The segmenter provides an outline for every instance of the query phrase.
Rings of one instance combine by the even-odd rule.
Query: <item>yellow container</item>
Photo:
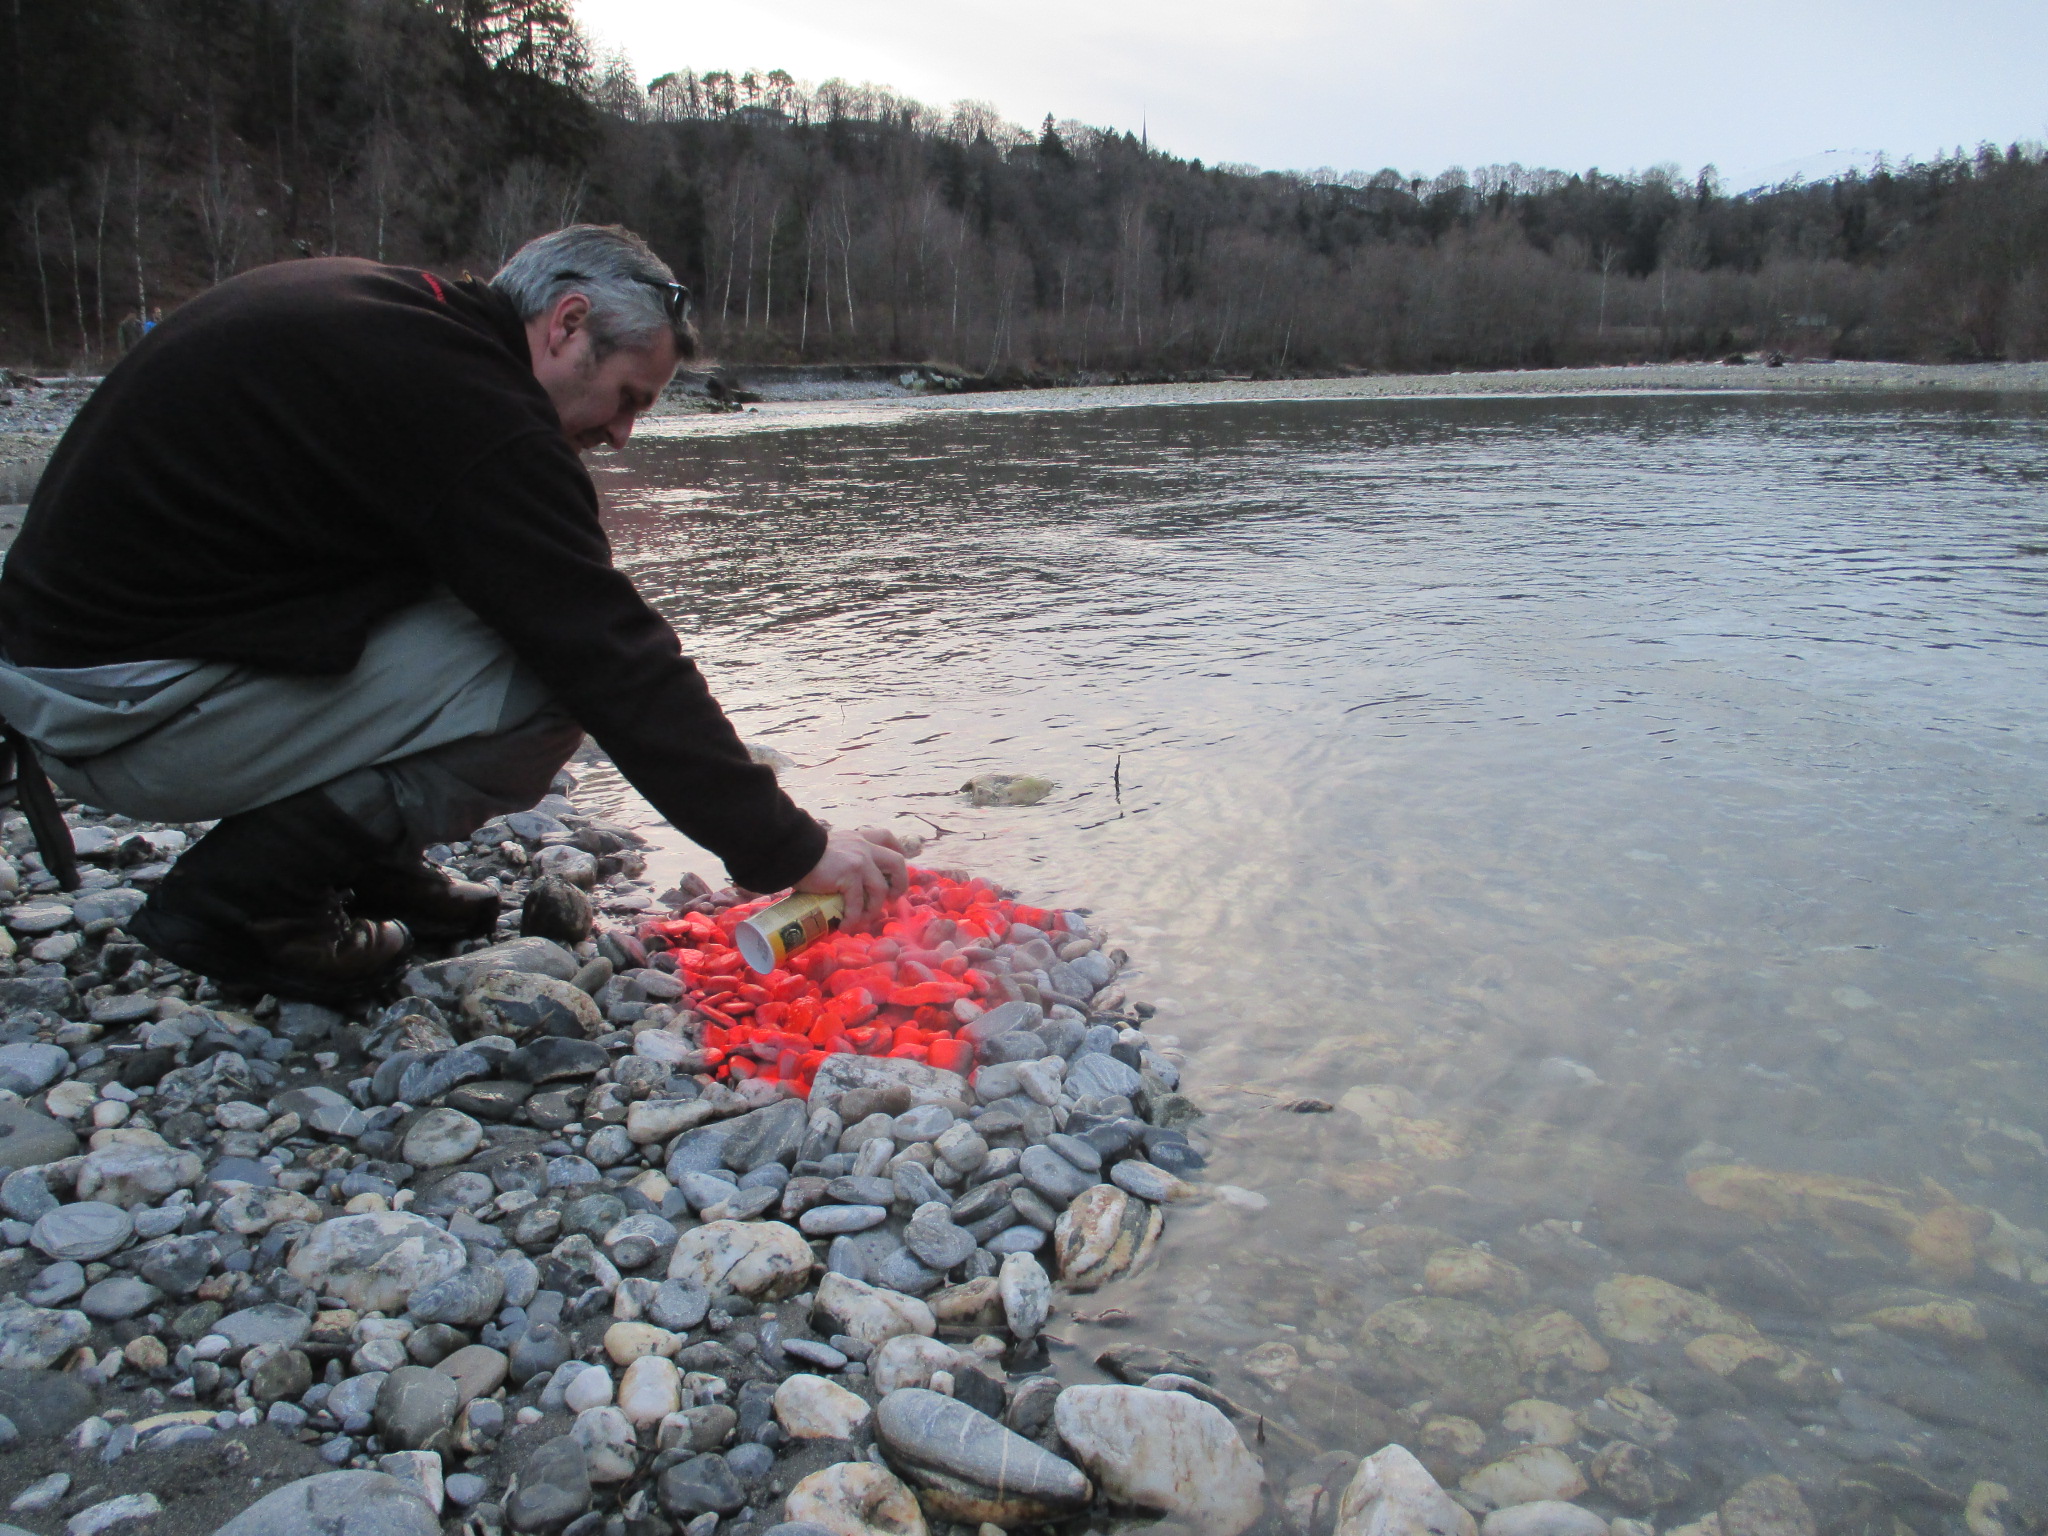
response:
[[[757,973],[766,974],[775,969],[790,955],[821,936],[840,927],[846,907],[842,896],[795,893],[736,925],[734,940],[746,963]]]

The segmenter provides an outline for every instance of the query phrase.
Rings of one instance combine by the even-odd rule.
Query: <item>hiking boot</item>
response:
[[[421,858],[408,862],[383,862],[359,872],[347,907],[359,917],[399,920],[420,942],[440,944],[491,936],[501,909],[500,893],[486,884],[455,879]]]
[[[133,936],[165,959],[227,985],[331,1004],[370,996],[395,979],[411,947],[411,936],[401,923],[351,916],[343,906],[346,889],[384,852],[374,839],[316,789],[255,810],[229,816],[179,858],[148,902],[124,925]]]

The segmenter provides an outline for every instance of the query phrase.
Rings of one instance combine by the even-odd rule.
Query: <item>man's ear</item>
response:
[[[555,307],[550,328],[550,351],[558,353],[568,346],[586,328],[591,306],[584,295],[572,293],[563,297]]]

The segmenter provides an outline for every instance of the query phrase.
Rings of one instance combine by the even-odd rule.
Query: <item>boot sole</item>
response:
[[[144,907],[126,923],[127,932],[156,954],[187,970],[212,978],[217,984],[324,1004],[346,1004],[373,996],[399,980],[410,957],[410,952],[399,957],[381,973],[354,983],[317,981],[265,962],[235,943],[183,921],[168,920]]]

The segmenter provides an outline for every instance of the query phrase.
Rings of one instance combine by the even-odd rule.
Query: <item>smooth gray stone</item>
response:
[[[950,1204],[950,1194],[939,1185],[928,1169],[915,1162],[904,1162],[898,1166],[892,1177],[895,1202],[913,1209],[933,1201]]]
[[[1059,1213],[1034,1190],[1026,1186],[1019,1186],[1011,1195],[1010,1206],[1025,1221],[1048,1232],[1055,1230]]]
[[[842,1370],[849,1362],[849,1356],[828,1344],[808,1339],[792,1339],[783,1341],[782,1348],[786,1356],[832,1371]]]
[[[475,1329],[492,1320],[505,1300],[506,1286],[504,1273],[494,1264],[470,1263],[458,1272],[413,1294],[405,1314],[416,1324],[440,1324]]]
[[[406,1365],[391,1371],[379,1389],[373,1414],[380,1435],[388,1449],[436,1449],[454,1420],[460,1389],[453,1377],[424,1366]]]
[[[0,1046],[0,1086],[26,1097],[49,1085],[70,1065],[70,1057],[62,1047],[39,1041],[20,1041]]]
[[[32,1223],[61,1203],[50,1191],[38,1167],[25,1167],[10,1171],[0,1183],[0,1210],[10,1217]],[[4,1148],[4,1141],[0,1141],[0,1148]]]
[[[210,1232],[188,1235],[163,1237],[137,1250],[137,1274],[172,1296],[186,1296],[195,1291],[220,1260],[219,1244]]]
[[[646,1308],[646,1316],[660,1327],[680,1332],[695,1327],[702,1322],[709,1309],[709,1294],[702,1285],[688,1279],[668,1279],[659,1286]]]
[[[219,1320],[209,1331],[226,1337],[236,1350],[272,1344],[295,1349],[305,1338],[311,1329],[311,1320],[296,1308],[279,1303],[266,1303],[232,1312]]]
[[[79,1149],[78,1138],[70,1128],[53,1117],[36,1112],[19,1103],[0,1104],[0,1169],[18,1170],[60,1161],[76,1154]]]
[[[1091,1144],[1080,1138],[1062,1133],[1056,1133],[1046,1139],[1046,1146],[1085,1173],[1093,1174],[1099,1171],[1102,1165],[1102,1156]]]
[[[943,1217],[922,1217],[911,1220],[903,1234],[904,1244],[918,1260],[933,1270],[947,1272],[965,1262],[977,1245],[972,1235]]]
[[[680,1186],[683,1175],[693,1172],[704,1173],[724,1166],[725,1151],[735,1132],[733,1120],[707,1125],[686,1133],[673,1144],[665,1166],[665,1173],[671,1182]]]
[[[954,1123],[955,1115],[943,1105],[927,1104],[917,1106],[895,1117],[892,1123],[892,1138],[900,1148],[916,1142],[934,1140]]]
[[[699,1211],[731,1199],[737,1191],[737,1185],[728,1177],[721,1177],[713,1172],[684,1172],[673,1181],[693,1210]]]
[[[92,1323],[81,1311],[55,1310],[23,1305],[0,1307],[0,1369],[49,1367],[90,1338]]]
[[[73,920],[82,928],[109,919],[119,924],[132,917],[148,899],[146,893],[132,888],[116,886],[79,894],[72,907]]]
[[[746,1172],[770,1162],[790,1163],[802,1145],[808,1128],[809,1110],[803,1100],[787,1099],[740,1116],[728,1123],[733,1133],[723,1149],[723,1165],[736,1172]]]
[[[592,1041],[555,1036],[542,1036],[515,1051],[503,1062],[504,1075],[515,1080],[534,1084],[592,1076],[607,1065],[610,1057],[604,1048]]]
[[[527,1456],[521,1470],[518,1489],[507,1504],[506,1511],[511,1528],[519,1533],[557,1531],[589,1507],[591,1491],[583,1448],[573,1435],[564,1435],[542,1443]]]
[[[128,1212],[118,1206],[98,1201],[84,1201],[58,1207],[36,1220],[29,1240],[37,1249],[52,1258],[88,1262],[106,1257],[121,1247],[133,1233],[133,1222]]]
[[[913,1480],[931,1483],[953,1478],[993,1498],[1039,1502],[1060,1514],[1080,1512],[1094,1496],[1091,1483],[1076,1467],[1013,1432],[989,1416],[949,1396],[919,1388],[902,1388],[883,1397],[874,1412],[875,1434],[891,1461],[908,1470]]]
[[[828,1181],[825,1187],[826,1196],[830,1201],[852,1205],[871,1205],[888,1206],[896,1197],[896,1190],[893,1180],[884,1177],[845,1175]]]
[[[977,1045],[1016,1029],[1036,1030],[1046,1017],[1040,1004],[1013,1000],[987,1011],[961,1028],[959,1036]]]
[[[285,1091],[271,1101],[270,1107],[278,1114],[297,1113],[306,1128],[324,1136],[352,1139],[368,1128],[367,1119],[362,1110],[337,1091],[323,1086],[314,1085]]]
[[[103,1279],[86,1290],[79,1303],[79,1309],[95,1320],[112,1322],[129,1319],[147,1311],[162,1298],[162,1293],[155,1287],[135,1277],[117,1275]]]
[[[1096,1181],[1047,1147],[1034,1146],[1025,1149],[1019,1161],[1019,1171],[1028,1185],[1061,1210]]]
[[[1114,1026],[1103,1024],[1087,1025],[1080,1044],[1077,1048],[1077,1054],[1106,1054],[1118,1043],[1119,1033]]]
[[[398,1097],[408,1103],[416,1105],[430,1104],[458,1085],[491,1077],[496,1073],[497,1059],[485,1052],[466,1047],[444,1052],[434,1058],[418,1060],[409,1065],[401,1076]]]
[[[938,1288],[944,1281],[943,1273],[924,1266],[907,1248],[899,1247],[872,1268],[871,1284],[921,1297]]]
[[[95,1400],[92,1390],[74,1376],[41,1368],[12,1367],[0,1370],[0,1412],[13,1422],[22,1437],[33,1440],[54,1439],[94,1412]]]
[[[863,1231],[878,1226],[887,1220],[888,1209],[880,1205],[825,1205],[812,1208],[799,1217],[798,1226],[806,1236],[833,1236]]]
[[[1134,1100],[1143,1090],[1143,1080],[1139,1073],[1108,1055],[1091,1053],[1077,1056],[1067,1072],[1066,1090],[1078,1097],[1087,1096],[1103,1097],[1118,1095]]]
[[[488,1176],[474,1170],[465,1169],[440,1177],[408,1208],[418,1215],[452,1217],[458,1212],[472,1211],[491,1200],[497,1192]]]
[[[758,1216],[780,1201],[780,1190],[763,1185],[735,1190],[721,1206],[715,1208],[723,1219],[746,1221]]]
[[[550,1323],[530,1321],[528,1327],[513,1343],[509,1352],[510,1378],[515,1385],[523,1385],[531,1378],[551,1373],[570,1357],[572,1342],[559,1327]]]
[[[1051,1237],[1048,1231],[1026,1222],[1021,1222],[992,1236],[984,1245],[988,1252],[1002,1257],[1009,1254],[1035,1252],[1044,1247]]]
[[[572,1188],[577,1186],[604,1182],[602,1173],[586,1159],[577,1155],[563,1155],[551,1159],[547,1166],[547,1182],[550,1189]]]
[[[688,1517],[715,1512],[721,1516],[735,1514],[747,1504],[744,1489],[723,1456],[710,1452],[677,1464],[663,1472],[656,1485],[662,1508],[673,1516]]]
[[[439,1536],[440,1523],[411,1483],[380,1472],[349,1470],[315,1474],[274,1490],[216,1530],[213,1536]]]
[[[25,1299],[34,1306],[43,1307],[59,1306],[82,1294],[87,1284],[83,1266],[76,1261],[62,1260],[48,1265],[39,1272],[23,1293]]]
[[[1002,1178],[978,1185],[951,1204],[951,1215],[956,1224],[969,1225],[993,1215],[1010,1203],[1012,1193],[1018,1186],[1019,1181],[1012,1178]]]

